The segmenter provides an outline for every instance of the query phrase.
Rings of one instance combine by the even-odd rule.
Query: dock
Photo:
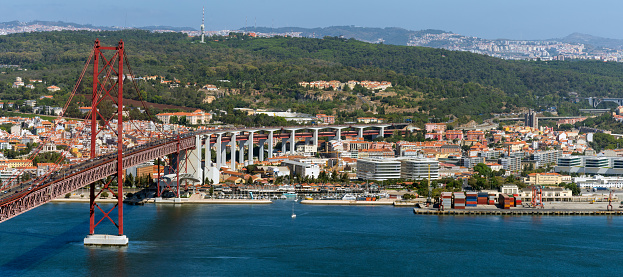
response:
[[[367,206],[388,205],[393,205],[394,201],[366,201],[346,200],[303,200],[299,203],[303,204],[316,205],[362,205]]]
[[[596,210],[550,210],[536,209],[504,210],[500,209],[496,210],[454,210],[454,209],[442,211],[436,210],[414,208],[413,210],[414,214],[427,215],[469,215],[500,215],[521,216],[525,215],[540,216],[578,216],[576,215],[585,216],[594,215],[598,216],[603,215],[611,215],[609,216],[618,215],[616,216],[623,215],[623,211],[619,210],[618,211]]]

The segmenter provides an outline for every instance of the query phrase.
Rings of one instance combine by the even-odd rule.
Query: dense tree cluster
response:
[[[16,76],[41,79],[48,85],[53,84],[62,88],[48,104],[60,106],[66,101],[92,48],[93,41],[98,37],[104,45],[115,45],[120,39],[124,39],[128,59],[136,76],[161,76],[166,80],[177,80],[181,86],[173,89],[158,80],[138,83],[138,91],[129,88],[125,92],[126,98],[210,110],[243,107],[285,109],[312,114],[319,113],[337,114],[341,110],[352,111],[361,95],[374,100],[379,116],[397,120],[411,119],[415,122],[428,122],[428,117],[440,118],[450,115],[456,116],[461,122],[523,107],[536,109],[557,106],[560,114],[578,114],[578,105],[568,102],[569,92],[575,92],[582,96],[623,96],[623,64],[583,61],[530,62],[526,61],[508,61],[471,53],[419,47],[372,44],[354,40],[328,37],[321,39],[297,38],[253,38],[239,34],[222,37],[211,37],[206,44],[197,43],[197,39],[178,33],[157,34],[139,30],[95,32],[76,31],[28,33],[14,34],[0,37],[0,64],[18,64],[29,71],[4,70],[8,73],[0,75],[0,98],[9,100],[30,99],[42,94],[50,94],[42,85],[31,91],[25,88],[13,89],[10,84]],[[380,96],[359,86],[352,91],[336,92],[331,100],[319,100],[318,95],[331,92],[315,91],[298,86],[297,82],[315,80],[372,80],[393,82],[396,95]],[[88,105],[90,77],[88,73],[76,92],[83,97],[75,99],[76,104],[69,107],[69,113],[78,116],[77,105]],[[210,104],[204,103],[205,93],[197,89],[204,84],[216,84],[226,92],[227,97],[218,98]],[[370,116],[374,107],[369,103],[362,103],[360,111]],[[409,110],[396,116],[396,112],[387,112],[391,107]]]

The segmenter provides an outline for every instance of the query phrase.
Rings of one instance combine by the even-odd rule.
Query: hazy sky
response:
[[[248,26],[287,27],[324,27],[338,25],[351,25],[367,27],[400,27],[413,30],[436,29],[485,38],[540,39],[563,37],[574,32],[586,33],[598,36],[623,39],[623,1],[617,0],[523,0],[519,1],[499,0],[330,0],[299,1],[295,0],[231,0],[219,1],[179,0],[122,0],[100,1],[70,0],[0,0],[0,22],[16,20],[23,21],[40,20],[63,21],[102,26],[121,26],[136,27],[152,25],[187,26],[198,28],[201,23],[201,10],[204,5],[206,9],[206,30],[236,29],[245,26],[245,17]]]

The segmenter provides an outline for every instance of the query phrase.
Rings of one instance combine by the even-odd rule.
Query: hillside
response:
[[[241,28],[252,32],[271,33],[282,33],[295,32],[300,33],[301,36],[313,38],[334,37],[352,38],[366,42],[375,43],[380,43],[396,45],[406,45],[412,35],[420,35],[428,33],[445,33],[444,31],[436,30],[430,30],[414,31],[396,27],[379,28],[369,27],[345,26],[329,26],[331,27],[313,28],[289,27],[274,28],[262,27],[257,27]]]
[[[55,84],[63,89],[60,93],[66,93],[75,83],[92,47],[93,40],[98,37],[107,45],[112,45],[123,37],[134,73],[139,76],[158,75],[168,80],[178,79],[182,84],[191,83],[190,87],[170,88],[159,83],[141,83],[140,88],[150,102],[208,109],[222,109],[240,107],[290,109],[301,112],[338,114],[346,119],[363,114],[368,109],[386,112],[397,121],[407,117],[426,122],[430,116],[441,118],[453,115],[464,121],[474,117],[487,118],[492,113],[518,111],[524,108],[537,108],[557,107],[560,114],[574,114],[579,106],[568,101],[568,92],[577,92],[580,97],[597,96],[623,96],[623,64],[585,61],[561,62],[542,62],[508,61],[470,53],[428,48],[373,44],[350,39],[328,38],[322,39],[300,38],[253,38],[239,34],[233,37],[214,37],[205,44],[197,43],[197,39],[177,33],[156,34],[145,31],[129,30],[110,32],[49,32],[16,34],[0,37],[0,64],[17,64],[29,71],[11,71],[0,75],[0,99],[23,99],[48,92],[39,88],[32,91],[24,89],[11,89],[9,85],[16,76],[44,79],[48,84]],[[395,86],[386,93],[377,94],[368,91],[330,92],[336,95],[329,98],[322,96],[328,92],[298,87],[297,82],[315,80],[367,80],[392,82]],[[225,97],[219,97],[212,103],[202,103],[207,94],[192,85],[217,84]],[[137,99],[137,93],[128,91],[126,97]],[[87,91],[87,86],[82,85],[81,92]],[[56,98],[62,101],[63,94]],[[231,81],[223,83],[217,80]]]
[[[599,37],[587,34],[577,33],[573,33],[561,39],[555,39],[553,40],[572,43],[581,43],[589,45],[596,47],[604,47],[614,49],[619,49],[623,48],[623,40],[619,39],[615,39]]]

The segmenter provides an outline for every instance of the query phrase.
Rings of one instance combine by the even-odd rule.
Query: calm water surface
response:
[[[291,219],[292,201],[278,201],[270,205],[185,205],[179,206],[163,205],[125,206],[125,232],[131,242],[126,248],[92,248],[83,246],[83,239],[88,231],[88,204],[64,203],[48,204],[0,224],[0,276],[251,276],[309,276],[313,275],[402,276],[418,274],[514,276],[531,274],[560,275],[590,275],[613,276],[623,271],[623,217],[589,216],[560,217],[504,216],[451,216],[445,217],[414,215],[411,208],[294,205],[295,219]],[[108,223],[97,233],[115,233]]]

